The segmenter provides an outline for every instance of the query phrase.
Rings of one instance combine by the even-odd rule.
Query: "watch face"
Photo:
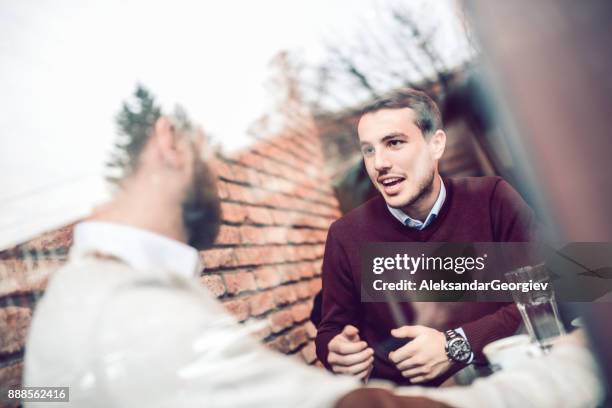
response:
[[[465,339],[461,337],[457,337],[449,341],[448,346],[448,354],[451,359],[455,361],[462,362],[466,362],[470,357],[471,353],[471,349],[469,345]]]

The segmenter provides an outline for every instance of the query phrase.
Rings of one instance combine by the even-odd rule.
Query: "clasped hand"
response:
[[[413,339],[403,346],[389,353],[389,358],[395,365],[405,378],[409,378],[411,383],[415,384],[431,380],[445,372],[450,368],[452,363],[448,358],[446,354],[446,336],[441,332],[432,328],[417,325],[415,326],[404,326],[391,330],[391,334],[397,338],[409,338]]]

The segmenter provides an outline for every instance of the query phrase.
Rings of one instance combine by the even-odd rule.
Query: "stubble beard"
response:
[[[418,203],[427,197],[433,190],[433,184],[435,173],[434,169],[432,169],[428,176],[425,177],[419,185],[417,191],[414,196],[410,198],[406,204],[402,205],[401,209],[405,212]]]
[[[219,231],[221,220],[221,210],[220,201],[217,190],[216,179],[210,170],[207,164],[200,159],[195,159],[194,164],[194,179],[186,197],[182,205],[183,221],[188,235],[188,244],[199,250],[203,250],[212,246],[216,238]]]

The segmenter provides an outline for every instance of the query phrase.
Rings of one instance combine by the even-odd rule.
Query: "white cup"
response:
[[[540,347],[536,344],[532,343],[529,336],[525,334],[521,334],[501,339],[488,344],[483,348],[483,352],[490,364],[492,369],[495,371],[508,368],[516,365],[526,360],[542,354]]]

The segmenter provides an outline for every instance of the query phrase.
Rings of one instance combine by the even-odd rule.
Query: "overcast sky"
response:
[[[0,127],[2,131],[0,144],[0,249],[85,215],[92,205],[105,197],[102,169],[115,136],[114,117],[124,99],[131,94],[137,82],[147,85],[167,111],[178,102],[185,107],[192,118],[223,142],[225,151],[233,151],[251,143],[246,133],[248,125],[266,111],[270,103],[264,84],[270,75],[269,60],[281,50],[296,50],[304,61],[315,63],[325,57],[323,40],[332,36],[347,35],[359,29],[359,23],[370,16],[375,5],[385,0],[231,1],[64,0],[60,1],[24,1],[0,0]],[[449,1],[433,2],[440,8],[448,7]]]

